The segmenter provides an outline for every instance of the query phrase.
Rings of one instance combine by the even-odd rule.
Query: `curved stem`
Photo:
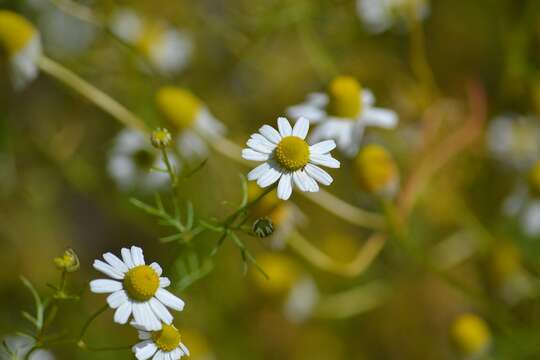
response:
[[[102,110],[118,120],[126,126],[144,132],[150,132],[144,121],[136,116],[122,105],[105,93],[84,80],[74,73],[60,64],[42,55],[38,62],[38,66],[43,72],[60,81],[91,101]]]
[[[105,304],[104,306],[97,310],[94,314],[90,316],[84,324],[79,335],[79,342],[82,341],[89,327],[94,320],[108,309],[108,304]]]

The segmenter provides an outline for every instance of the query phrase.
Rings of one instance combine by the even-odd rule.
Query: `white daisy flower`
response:
[[[168,173],[156,171],[151,171],[151,168],[165,169],[166,168],[160,152],[152,146],[149,138],[138,131],[130,129],[125,129],[117,135],[114,145],[109,154],[108,163],[108,171],[110,175],[115,181],[120,189],[127,191],[137,189],[149,191],[157,189],[166,185],[170,181]],[[169,153],[169,159],[177,169],[178,164],[174,155]]]
[[[138,331],[139,339],[143,341],[137,344],[132,347],[132,350],[138,360],[144,360],[152,358],[154,360],[177,360],[184,356],[189,356],[190,354],[188,348],[181,342],[181,335],[174,325],[164,324],[161,330],[155,331],[147,331],[144,326],[136,323],[131,323]]]
[[[407,17],[407,12],[413,7],[419,20],[425,19],[430,14],[430,8],[427,0],[356,0],[358,15],[364,24],[367,30],[372,33],[381,33],[393,27],[396,23],[403,22]]]
[[[225,126],[214,117],[204,103],[188,89],[170,86],[164,86],[156,93],[156,106],[168,122],[178,133],[176,142],[179,151],[182,156],[190,159],[199,159],[207,156],[209,152],[209,148],[206,141],[219,137],[224,134],[226,130]]]
[[[162,271],[160,265],[154,262],[146,266],[142,249],[133,245],[131,249],[121,248],[122,261],[115,254],[107,253],[103,255],[105,261],[95,260],[93,265],[95,269],[107,275],[113,279],[98,279],[90,282],[91,291],[95,293],[111,293],[106,300],[112,309],[116,309],[114,316],[114,321],[121,324],[126,324],[132,315],[135,322],[149,331],[156,331],[162,329],[162,323],[171,325],[173,318],[166,307],[179,311],[183,310],[184,302],[164,288],[170,285],[170,280],[166,277],[161,277]]]
[[[172,27],[165,23],[157,21],[153,21],[143,18],[136,12],[130,9],[122,9],[115,12],[112,17],[110,23],[111,31],[122,40],[138,49],[142,54],[146,56],[153,66],[162,73],[166,75],[173,75],[184,69],[191,59],[193,51],[193,45],[189,36],[185,33]]]
[[[321,165],[333,168],[340,168],[340,162],[331,156],[330,151],[334,149],[336,145],[333,140],[323,141],[310,146],[305,140],[309,129],[309,120],[303,117],[299,118],[293,128],[285,117],[280,117],[277,121],[279,131],[268,125],[262,126],[257,134],[253,134],[247,142],[248,148],[242,150],[242,157],[247,160],[265,162],[248,173],[248,180],[257,182],[260,187],[265,188],[279,181],[277,188],[277,195],[279,199],[286,200],[292,195],[293,183],[300,190],[306,192],[317,192],[319,188],[318,182],[324,185],[330,185],[333,181],[332,177],[317,165]]]
[[[6,336],[0,343],[0,360],[27,360],[27,355],[35,344],[35,339],[25,336],[17,335],[15,336]],[[54,360],[55,358],[51,352],[41,349],[33,352],[28,358],[28,360]]]
[[[37,63],[42,54],[42,50],[40,34],[32,24],[16,13],[6,10],[0,10],[0,43],[3,47],[9,59],[10,73],[15,89],[20,90],[36,78],[39,72]]]
[[[335,139],[340,150],[348,156],[354,156],[359,150],[365,127],[370,126],[375,126],[388,129],[395,128],[398,122],[397,114],[390,110],[374,107],[375,98],[368,89],[363,89],[355,78],[347,76],[338,76],[330,83],[328,94],[318,93],[310,94],[306,102],[287,109],[287,113],[293,118],[306,117],[318,124],[310,139],[315,142],[325,139]]]
[[[507,166],[521,170],[529,168],[536,159],[540,158],[540,125],[538,118],[531,116],[509,115],[503,115],[495,118],[490,122],[487,133],[487,147],[492,156],[498,160],[503,162]]]
[[[291,289],[285,302],[283,310],[285,315],[288,320],[294,323],[301,323],[307,320],[312,315],[313,311],[319,300],[319,291],[315,282],[311,276],[306,275],[296,282],[295,282]]]

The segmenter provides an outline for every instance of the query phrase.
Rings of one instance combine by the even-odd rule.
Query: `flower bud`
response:
[[[362,190],[369,193],[388,196],[392,196],[396,192],[399,182],[399,175],[397,167],[393,158],[389,152],[380,145],[371,144],[364,147],[357,156],[354,161],[354,172],[356,179]]]
[[[253,233],[260,238],[264,238],[270,236],[274,231],[274,227],[273,223],[271,219],[267,217],[263,217],[265,218],[260,218],[256,220],[253,224],[252,229]]]
[[[78,270],[80,266],[79,260],[77,255],[73,249],[67,249],[62,256],[54,258],[54,262],[56,266],[59,270],[69,272],[69,273],[74,272]]]
[[[452,325],[450,332],[451,338],[455,346],[463,355],[470,356],[475,356],[480,355],[487,351],[491,343],[491,334],[487,324],[482,318],[474,314],[467,313],[459,316]]]
[[[171,145],[172,137],[169,131],[165,128],[157,128],[152,132],[151,136],[151,140],[152,146],[153,146],[158,149],[162,149],[166,148]]]

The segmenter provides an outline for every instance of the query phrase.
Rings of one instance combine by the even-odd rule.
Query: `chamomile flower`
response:
[[[388,129],[395,128],[398,122],[397,114],[390,110],[374,107],[375,98],[369,89],[363,89],[355,78],[348,76],[338,76],[330,83],[327,94],[315,93],[309,95],[306,102],[288,108],[287,112],[292,118],[306,117],[318,124],[310,139],[315,142],[326,139],[335,139],[339,150],[351,157],[358,153],[365,127],[374,126]]]
[[[165,75],[173,75],[184,69],[189,62],[191,58],[193,50],[193,45],[188,35],[181,31],[174,28],[163,22],[149,20],[143,18],[133,10],[129,9],[121,9],[114,13],[110,22],[111,31],[122,40],[138,49],[150,62],[155,68]]]
[[[260,187],[265,188],[279,181],[277,188],[277,195],[279,199],[286,200],[292,195],[293,183],[300,191],[309,192],[317,192],[319,188],[318,182],[324,185],[330,185],[333,181],[332,177],[317,165],[321,165],[333,168],[340,168],[340,162],[331,156],[330,151],[336,147],[334,140],[323,141],[310,146],[305,140],[309,129],[309,120],[303,117],[299,118],[293,128],[285,117],[281,117],[277,119],[279,131],[268,125],[262,126],[257,134],[253,134],[247,142],[248,147],[242,151],[242,158],[249,160],[265,162],[248,173],[248,180],[257,182]]]
[[[154,331],[148,331],[145,326],[143,326],[137,323],[131,323],[138,331],[138,335],[141,342],[133,346],[132,350],[138,360],[146,360],[151,358],[154,360],[177,360],[185,356],[189,356],[190,354],[188,349],[182,342],[182,338],[178,329],[173,324],[164,324],[160,330]]]
[[[367,30],[372,33],[381,33],[393,27],[396,23],[403,22],[407,17],[408,12],[414,11],[417,19],[422,20],[428,16],[430,11],[428,0],[356,0],[358,15],[364,24]]]
[[[7,336],[0,341],[0,360],[26,360],[28,354],[35,344],[35,340],[27,336],[17,335],[15,336]],[[40,349],[41,350],[34,351],[28,358],[28,360],[54,360],[55,358],[53,354],[49,351]]]
[[[21,16],[13,12],[6,10],[0,10],[0,42],[8,56],[9,60],[11,78],[15,89],[20,90],[37,77],[39,73],[37,63],[42,54],[42,49],[40,35],[36,29],[31,23]]]
[[[107,168],[110,175],[115,181],[120,189],[127,191],[135,189],[150,191],[166,185],[170,179],[168,174],[160,171],[150,171],[153,168],[165,169],[165,165],[159,150],[153,147],[148,137],[137,131],[129,129],[125,129],[118,134],[109,155]],[[169,159],[177,168],[177,162],[173,154],[169,154]]]
[[[391,154],[382,146],[375,144],[370,144],[363,148],[354,159],[353,168],[356,180],[363,191],[373,194],[377,194],[383,196],[393,196],[396,192],[399,186],[399,173],[395,162]]]
[[[486,353],[490,347],[491,341],[491,332],[486,322],[476,314],[469,313],[465,313],[456,318],[450,329],[450,336],[457,349],[464,355],[470,358],[476,358]]]
[[[207,142],[224,134],[226,130],[225,126],[214,117],[204,103],[188,89],[170,86],[165,86],[158,90],[155,100],[157,108],[172,127],[177,133],[176,143],[179,151],[184,157],[193,159],[207,156],[209,151]]]
[[[135,322],[149,331],[156,331],[162,329],[162,323],[171,325],[173,318],[167,307],[179,311],[183,310],[184,302],[164,288],[170,285],[170,280],[166,277],[161,277],[162,271],[160,265],[154,262],[146,266],[142,249],[133,245],[131,249],[125,248],[121,249],[122,260],[110,252],[103,255],[105,261],[95,260],[93,265],[95,269],[107,275],[113,279],[98,279],[90,282],[91,291],[95,293],[111,293],[106,300],[112,309],[116,309],[114,316],[114,321],[125,325],[132,316]]]

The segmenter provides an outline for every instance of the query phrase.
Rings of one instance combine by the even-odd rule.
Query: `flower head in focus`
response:
[[[184,69],[192,57],[193,45],[187,34],[170,26],[163,22],[149,20],[142,17],[136,12],[130,9],[120,9],[115,12],[111,18],[109,26],[114,34],[127,43],[133,46],[143,54],[158,71],[165,75],[173,75]]]
[[[95,293],[111,293],[106,300],[112,309],[116,309],[114,316],[114,321],[124,325],[132,315],[137,324],[149,331],[161,330],[163,324],[172,324],[173,317],[166,307],[179,311],[183,310],[184,302],[164,288],[170,286],[170,280],[166,277],[161,277],[162,270],[159,264],[153,263],[146,265],[142,249],[132,245],[131,249],[125,248],[121,250],[122,260],[110,252],[103,255],[105,262],[99,259],[94,261],[94,268],[113,279],[98,279],[90,282],[91,291]]]
[[[157,108],[170,125],[176,130],[178,134],[176,139],[178,150],[182,155],[188,158],[199,158],[208,155],[208,147],[207,142],[225,133],[225,127],[210,112],[203,102],[190,91],[184,88],[169,86],[165,86],[158,90],[155,100]]]
[[[27,356],[35,344],[35,340],[29,336],[17,335],[12,336],[7,336],[0,341],[0,359],[5,360],[54,360],[55,358],[53,354],[49,351],[41,349],[33,352],[28,358]]]
[[[68,272],[69,273],[77,271],[80,267],[79,259],[77,255],[73,249],[67,249],[62,256],[54,258],[54,263],[59,270]]]
[[[488,326],[484,320],[475,314],[467,313],[459,316],[452,325],[450,331],[450,335],[453,342],[459,351],[464,355],[470,357],[474,357],[482,355],[489,349],[491,342],[491,333]]]
[[[371,144],[364,147],[357,155],[353,163],[355,176],[358,183],[363,190],[369,193],[385,196],[391,196],[395,194],[399,185],[399,173],[394,160],[390,153],[380,145]]]
[[[248,147],[242,151],[242,157],[247,160],[265,162],[248,173],[248,180],[257,182],[260,187],[265,188],[279,181],[277,188],[277,195],[279,199],[286,200],[292,195],[293,183],[300,191],[309,192],[317,192],[319,188],[318,182],[324,185],[330,185],[333,180],[329,174],[317,165],[321,165],[333,168],[340,168],[340,163],[329,154],[336,146],[333,140],[323,141],[310,146],[305,140],[309,129],[309,120],[300,117],[293,128],[285,117],[280,117],[277,122],[279,131],[268,125],[264,125],[259,129],[259,133],[253,134],[247,142]]]
[[[190,356],[190,353],[186,346],[182,343],[182,338],[178,329],[173,324],[164,324],[160,330],[154,331],[148,331],[145,326],[135,323],[131,323],[138,331],[138,335],[141,342],[133,346],[132,350],[138,360],[146,360],[151,358],[154,360],[177,360],[185,356]]]
[[[129,129],[125,129],[118,134],[109,155],[107,167],[110,175],[115,181],[120,189],[127,191],[135,189],[150,191],[166,185],[169,180],[168,174],[157,171],[152,171],[152,168],[166,168],[160,151],[154,148],[147,136],[135,130]],[[169,154],[170,161],[177,167],[177,162],[174,154]]]
[[[13,12],[6,10],[0,10],[0,43],[8,56],[11,76],[15,89],[20,90],[37,77],[38,73],[38,68],[37,63],[42,54],[42,46],[39,32],[31,23],[21,16]]]
[[[338,76],[330,83],[327,93],[314,93],[309,95],[306,102],[288,108],[287,112],[292,118],[306,117],[318,124],[310,139],[315,142],[326,139],[336,139],[338,149],[350,157],[356,155],[359,150],[365,127],[372,126],[390,129],[397,127],[398,119],[396,113],[390,110],[374,107],[375,98],[369,89],[363,89],[355,78],[348,76]]]
[[[430,11],[428,0],[357,0],[356,2],[358,15],[364,24],[367,30],[372,33],[381,33],[393,27],[396,23],[403,22],[412,11],[418,20],[423,20],[429,15]]]

